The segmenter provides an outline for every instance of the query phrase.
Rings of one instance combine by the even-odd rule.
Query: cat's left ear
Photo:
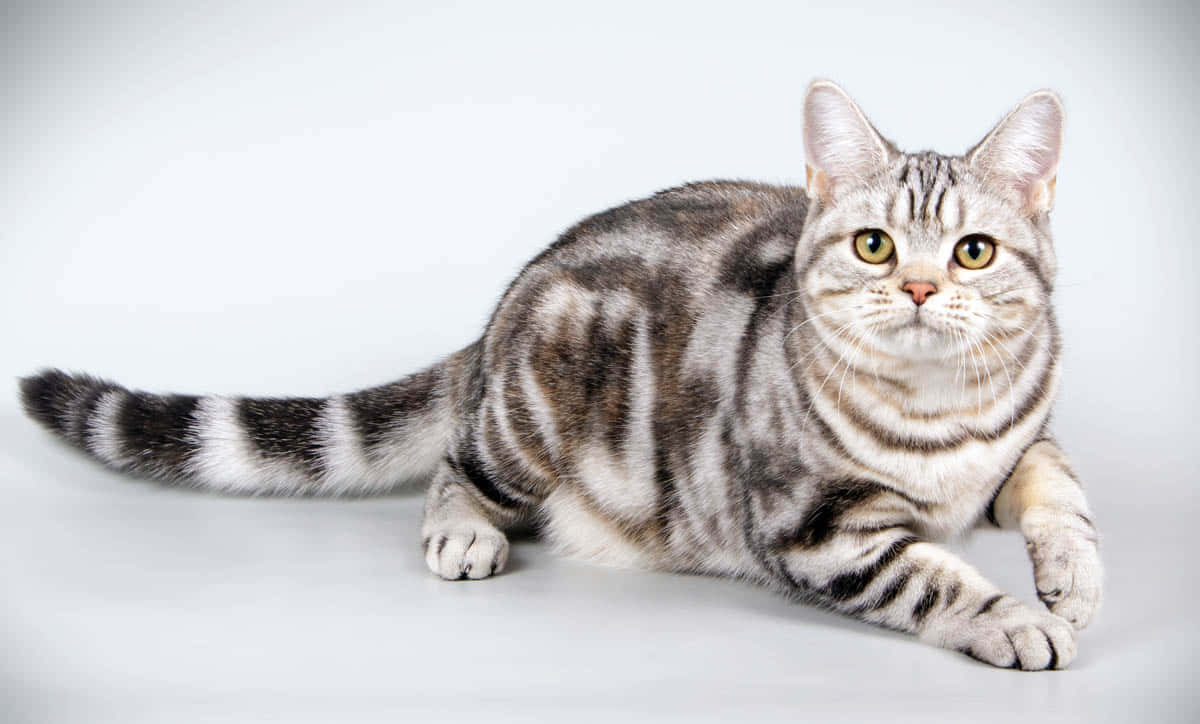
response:
[[[1064,117],[1063,105],[1058,95],[1051,90],[1040,90],[1029,95],[1012,111],[977,145],[967,155],[969,165],[1000,190],[1014,195],[1032,216],[1050,211],[1053,205],[1057,168],[1061,152]]]

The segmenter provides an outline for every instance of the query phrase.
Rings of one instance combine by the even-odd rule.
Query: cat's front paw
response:
[[[966,611],[967,620],[957,622],[954,632],[942,643],[985,663],[1000,667],[1027,670],[1065,669],[1076,656],[1076,635],[1070,624],[1054,614],[1028,606],[1009,596],[997,595],[983,601],[974,612]]]
[[[1101,603],[1103,580],[1103,568],[1099,557],[1097,536],[1090,520],[1070,513],[1033,511],[1021,525],[1027,537],[1026,547],[1033,565],[1035,584],[1039,599],[1055,614],[1061,617],[1078,629],[1084,628],[1093,618]]]
[[[506,536],[498,530],[489,526],[470,527],[466,526],[432,531],[423,538],[426,562],[432,571],[443,578],[449,580],[486,578],[503,570],[508,558],[509,546]]]

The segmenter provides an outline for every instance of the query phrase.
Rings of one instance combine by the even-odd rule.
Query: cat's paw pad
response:
[[[1054,614],[1027,606],[1007,596],[986,600],[968,620],[957,648],[962,652],[976,659],[995,666],[1025,670],[1065,669],[1076,655],[1076,634],[1071,625]]]
[[[423,539],[426,563],[433,572],[446,580],[473,579],[482,579],[502,571],[507,561],[509,550],[509,544],[504,534],[493,528],[481,529],[463,528],[454,528],[431,533]]]
[[[1099,557],[1096,534],[1089,524],[1057,521],[1033,527],[1026,545],[1033,565],[1035,585],[1039,599],[1055,614],[1066,620],[1078,630],[1088,625],[1099,608],[1102,596],[1103,568]]]

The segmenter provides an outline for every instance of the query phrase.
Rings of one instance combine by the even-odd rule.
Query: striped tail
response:
[[[453,428],[448,365],[444,363],[390,384],[329,398],[261,399],[148,394],[84,375],[48,370],[19,381],[24,410],[41,424],[112,468],[166,481],[238,494],[293,494],[340,495],[384,491],[430,475],[447,448]]]

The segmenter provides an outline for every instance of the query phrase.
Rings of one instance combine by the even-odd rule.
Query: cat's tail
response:
[[[454,429],[453,372],[457,366],[452,359],[393,383],[349,394],[322,398],[263,399],[149,394],[85,375],[48,370],[20,381],[20,395],[26,412],[35,420],[112,468],[161,480],[237,494],[351,495],[385,491],[428,476],[446,451]]]

